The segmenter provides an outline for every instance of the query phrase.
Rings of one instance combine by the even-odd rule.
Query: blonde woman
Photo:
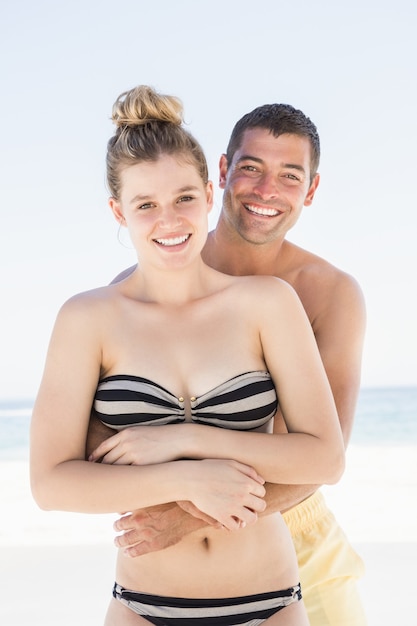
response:
[[[119,96],[112,110],[117,130],[108,143],[107,172],[111,208],[117,221],[128,229],[139,263],[134,272],[121,282],[75,296],[61,307],[52,336],[44,373],[33,414],[31,438],[31,474],[33,495],[41,508],[96,513],[128,511],[175,501],[212,523],[169,548],[134,560],[119,551],[115,584],[105,625],[142,624],[244,625],[308,626],[308,621],[301,597],[296,558],[290,535],[279,513],[257,518],[264,509],[264,481],[289,484],[337,482],[344,468],[344,446],[335,406],[310,325],[298,297],[287,283],[272,277],[231,277],[205,266],[200,254],[207,237],[208,215],[214,199],[204,155],[198,143],[182,126],[182,105],[176,97],[161,95],[143,85]],[[88,462],[84,456],[91,405],[101,420],[117,433],[102,444]],[[288,433],[274,432],[274,416],[279,402]]]

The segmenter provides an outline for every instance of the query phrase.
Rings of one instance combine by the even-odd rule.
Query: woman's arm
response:
[[[34,408],[31,427],[31,484],[34,497],[41,508],[83,512],[108,512],[125,511],[178,500],[190,500],[199,508],[228,527],[234,527],[233,518],[245,519],[246,510],[262,511],[265,505],[262,499],[265,492],[262,480],[252,468],[233,461],[182,461],[178,463],[158,463],[147,467],[97,464],[84,461],[86,436],[92,402],[100,372],[102,357],[102,328],[107,318],[101,314],[102,303],[95,293],[76,297],[63,306],[58,316],[50,343],[43,377]],[[226,475],[227,489],[223,483]]]

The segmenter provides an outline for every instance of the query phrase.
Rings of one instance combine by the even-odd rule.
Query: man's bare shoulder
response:
[[[133,265],[119,273],[115,278],[113,278],[110,284],[112,284],[120,282],[132,274],[135,269],[136,269],[137,265]]]
[[[323,310],[332,304],[342,306],[344,301],[356,302],[359,307],[363,307],[363,296],[361,288],[357,281],[353,276],[334,265],[325,259],[309,251],[290,243],[287,252],[289,262],[285,271],[280,276],[291,284],[299,296],[311,320],[315,319]]]
[[[287,249],[286,253],[289,260],[286,270],[281,274],[277,275],[291,283],[298,280],[307,281],[313,280],[317,286],[321,285],[331,287],[341,284],[343,286],[351,285],[359,288],[358,283],[354,277],[331,263],[327,260],[310,251],[304,249],[287,241]]]

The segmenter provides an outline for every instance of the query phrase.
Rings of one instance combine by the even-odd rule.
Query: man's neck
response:
[[[208,265],[221,272],[231,275],[279,275],[281,270],[284,271],[288,261],[287,255],[290,244],[283,239],[260,245],[251,243],[242,239],[236,232],[232,234],[218,224],[216,228],[210,232],[202,254],[204,260]]]

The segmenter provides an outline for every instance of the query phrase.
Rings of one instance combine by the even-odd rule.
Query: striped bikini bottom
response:
[[[237,597],[214,599],[202,599],[167,597],[141,593],[126,589],[115,583],[113,591],[114,598],[151,623],[160,626],[184,626],[184,623],[194,626],[257,626],[261,624],[268,618],[285,607],[302,599],[300,584],[285,590]]]

